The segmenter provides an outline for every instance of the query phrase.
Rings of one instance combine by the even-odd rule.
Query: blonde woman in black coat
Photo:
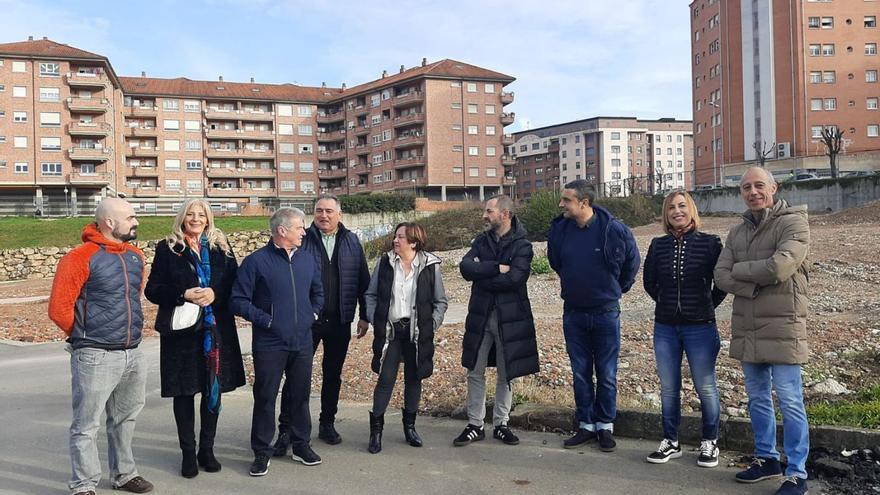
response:
[[[161,397],[172,397],[174,414],[182,456],[181,475],[188,478],[196,477],[200,465],[208,472],[217,472],[222,468],[212,452],[220,408],[220,395],[245,384],[245,377],[233,313],[227,307],[238,265],[226,236],[216,228],[209,204],[201,199],[193,199],[184,204],[174,221],[171,234],[158,243],[145,291],[147,299],[160,306],[155,328],[160,332]],[[171,330],[170,321],[174,308],[188,301],[202,307],[201,329],[194,331]],[[201,393],[199,444],[196,453],[194,397]]]

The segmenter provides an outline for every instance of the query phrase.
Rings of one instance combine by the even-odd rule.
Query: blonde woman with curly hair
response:
[[[208,472],[220,471],[221,467],[213,452],[221,395],[246,383],[233,313],[227,305],[238,266],[237,261],[226,237],[215,225],[210,206],[204,199],[192,199],[185,203],[175,218],[170,235],[158,243],[145,291],[146,298],[159,306],[155,329],[160,332],[160,356],[161,396],[173,398],[173,409],[182,456],[181,475],[188,478],[198,475],[200,465]],[[174,309],[187,301],[202,307],[200,328],[196,330],[171,330],[171,320]],[[196,453],[194,397],[201,392],[199,444]]]

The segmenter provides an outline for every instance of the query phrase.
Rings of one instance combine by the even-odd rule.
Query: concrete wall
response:
[[[811,212],[821,212],[836,211],[865,204],[880,199],[880,175],[866,177],[846,178],[836,180],[827,179],[780,184],[776,197],[783,198],[791,205],[806,204]],[[706,191],[691,192],[701,213],[739,213],[746,210],[738,188],[730,187]]]

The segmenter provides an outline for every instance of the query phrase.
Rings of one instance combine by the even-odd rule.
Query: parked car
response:
[[[716,186],[712,185],[698,185],[692,190],[695,191],[706,191],[715,189]]]
[[[877,171],[864,170],[862,171],[855,171],[849,172],[844,175],[844,177],[860,177],[873,176],[877,174]]]
[[[789,180],[798,182],[800,181],[804,181],[817,180],[821,178],[813,173],[799,173]]]

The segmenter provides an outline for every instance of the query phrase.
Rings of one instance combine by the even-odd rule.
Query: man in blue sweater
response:
[[[289,436],[292,444],[292,459],[309,466],[321,463],[321,458],[310,448],[311,423],[309,405],[312,365],[312,326],[323,306],[323,293],[320,269],[314,256],[300,248],[304,234],[304,212],[295,208],[281,208],[274,213],[270,220],[271,239],[266,245],[245,258],[238,271],[230,302],[233,312],[253,323],[254,397],[251,443],[255,458],[250,470],[251,476],[262,476],[267,473],[273,448],[275,402],[283,374],[291,382],[288,403],[290,414]]]
[[[553,221],[548,236],[547,252],[550,265],[560,277],[562,298],[564,302],[563,330],[572,369],[578,432],[564,442],[564,448],[576,448],[598,439],[601,451],[612,452],[616,446],[613,436],[613,422],[616,415],[617,371],[620,342],[620,298],[633,284],[640,265],[639,251],[629,228],[603,208],[594,205],[595,191],[586,180],[576,180],[565,185],[559,206],[564,213]],[[596,377],[595,388],[593,382],[594,370]]]

